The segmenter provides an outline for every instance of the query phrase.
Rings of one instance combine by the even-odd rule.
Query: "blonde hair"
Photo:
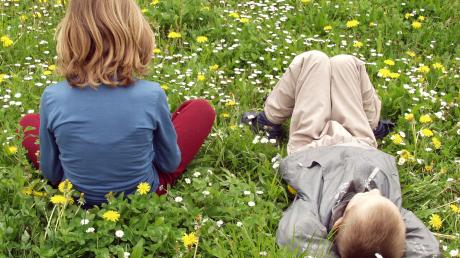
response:
[[[336,234],[335,243],[339,253],[342,258],[375,258],[377,253],[386,258],[400,258],[404,255],[405,247],[405,225],[398,210],[389,208],[387,204],[379,202],[361,209],[352,210],[343,217],[343,221]]]
[[[147,74],[149,62],[152,58],[152,53],[155,43],[154,34],[147,21],[143,16],[141,11],[133,0],[71,0],[67,9],[65,16],[58,26],[55,36],[57,42],[58,70],[61,75],[65,77],[72,86],[81,87],[89,86],[94,87],[104,84],[114,87],[119,86],[127,86],[132,83],[134,74],[141,76]]]

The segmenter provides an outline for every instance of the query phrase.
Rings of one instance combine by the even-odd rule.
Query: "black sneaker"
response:
[[[374,135],[376,139],[382,139],[387,135],[389,134],[391,130],[395,127],[395,123],[389,120],[380,120],[377,127],[373,130]]]
[[[283,136],[283,130],[281,125],[275,124],[269,121],[265,116],[264,112],[244,112],[241,119],[241,123],[246,124],[250,126],[252,131],[258,133],[256,132],[262,131],[266,132],[269,140],[274,139],[279,143]]]

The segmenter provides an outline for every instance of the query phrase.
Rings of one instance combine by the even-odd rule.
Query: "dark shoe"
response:
[[[275,139],[278,144],[283,135],[283,130],[281,125],[275,124],[269,121],[265,116],[264,112],[244,112],[241,119],[241,123],[246,124],[250,126],[252,131],[255,132],[263,131],[267,133],[268,139]]]
[[[389,120],[380,120],[377,127],[373,130],[374,135],[376,139],[382,139],[387,135],[389,134],[391,130],[395,127],[395,123],[394,123]]]

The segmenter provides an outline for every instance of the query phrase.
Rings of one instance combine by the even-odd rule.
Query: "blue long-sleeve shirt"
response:
[[[163,172],[173,172],[179,165],[181,157],[165,93],[157,83],[141,80],[137,80],[134,84],[128,87],[121,87],[111,88],[102,84],[97,90],[88,87],[83,89],[71,87],[66,81],[47,87],[42,95],[40,107],[40,168],[44,176],[53,183],[57,183],[68,178],[79,191],[85,193],[85,198],[88,204],[97,204],[105,200],[105,195],[110,192],[118,193],[123,192],[128,194],[136,190],[137,185],[142,182],[149,182],[152,186],[152,191],[156,190],[159,184],[159,179],[156,168]]]

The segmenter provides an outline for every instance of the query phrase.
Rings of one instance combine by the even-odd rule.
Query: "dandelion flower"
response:
[[[14,42],[7,36],[2,36],[0,39],[0,41],[5,48],[10,47],[12,45],[13,45]]]
[[[411,57],[415,57],[416,55],[416,53],[410,50],[409,50],[405,52],[407,53],[406,54],[410,56]]]
[[[115,222],[119,220],[120,216],[119,212],[113,210],[109,210],[104,213],[102,217],[106,220],[109,221]]]
[[[440,149],[442,145],[441,141],[436,137],[433,137],[432,139],[432,143],[435,148],[436,149]]]
[[[433,136],[433,134],[432,130],[428,129],[429,128],[425,128],[421,130],[421,133],[422,137],[429,137]]]
[[[378,76],[383,78],[387,78],[390,77],[391,72],[390,70],[386,68],[383,68],[378,71]]]
[[[414,119],[414,115],[411,113],[407,113],[409,114],[405,114],[405,120],[409,121],[413,121]]]
[[[160,54],[161,52],[162,51],[158,48],[154,48],[153,50],[153,54]]]
[[[444,71],[445,69],[445,68],[441,63],[437,62],[433,64],[432,63],[432,67],[435,69]]]
[[[405,13],[405,16],[404,14],[405,19],[409,19],[411,16],[411,14],[409,13]]]
[[[413,21],[411,25],[413,29],[419,29],[423,26],[422,25],[420,22],[416,21]]]
[[[167,85],[163,84],[160,86],[164,91],[165,89],[165,91],[169,89],[169,87]]]
[[[209,66],[209,70],[214,71],[218,70],[219,69],[219,65],[215,64],[216,65]]]
[[[419,16],[418,19],[420,21],[424,21],[425,20],[425,16]]]
[[[48,70],[52,71],[56,70],[56,65],[52,64],[54,65],[50,65],[48,68]]]
[[[16,146],[8,146],[6,149],[6,154],[11,155],[13,155],[17,153],[18,149]]]
[[[423,65],[419,67],[417,71],[421,73],[426,74],[430,72],[430,68],[428,66],[424,65]]]
[[[428,123],[432,122],[432,120],[430,116],[428,115],[422,115],[419,119],[420,122],[425,124]]]
[[[154,6],[158,4],[159,4],[160,1],[158,0],[152,0],[151,5]]]
[[[225,103],[226,108],[227,107],[235,106],[236,104],[236,102],[232,100],[231,100]]]
[[[55,195],[51,197],[50,200],[54,205],[62,205],[66,204],[68,200],[69,199],[62,195]]]
[[[183,37],[182,36],[181,33],[172,31],[170,33],[169,31],[168,38],[174,39]]]
[[[437,214],[433,214],[431,217],[429,222],[430,226],[436,230],[439,230],[442,226],[442,221],[441,217]]]
[[[235,18],[235,19],[240,17],[238,13],[234,12],[233,12],[229,13],[229,15],[230,17]]]
[[[195,232],[192,232],[189,234],[184,233],[183,237],[182,235],[182,241],[185,247],[188,248],[194,245],[198,244],[198,240],[199,240]]]
[[[403,137],[402,139],[401,135],[397,134],[392,134],[394,135],[391,135],[390,139],[392,140],[394,144],[401,145],[403,142]]]
[[[67,179],[63,181],[58,185],[59,192],[60,191],[62,193],[67,193],[71,191],[73,187],[72,183]]]
[[[244,23],[249,23],[250,20],[247,18],[242,18],[241,17],[240,22],[246,24]]]
[[[460,213],[460,209],[456,204],[452,204],[449,206],[452,212],[456,213]]]
[[[395,64],[394,60],[390,59],[386,59],[388,60],[384,60],[384,63],[390,66],[394,66]]]
[[[25,187],[21,190],[22,194],[29,196],[32,195],[33,191],[31,187]]]
[[[200,74],[197,76],[197,80],[200,81],[204,81],[206,78],[204,75]]]
[[[302,0],[300,1],[304,4],[310,3],[312,1],[310,0]]]
[[[324,31],[328,32],[332,30],[333,27],[330,25],[328,25],[323,28],[324,30]]]
[[[358,21],[354,19],[353,20],[347,21],[346,26],[347,28],[351,28],[356,27],[360,24],[359,21]]]
[[[197,42],[200,43],[204,43],[208,41],[208,38],[205,36],[198,36],[196,39]]]
[[[399,78],[400,76],[400,74],[395,72],[391,72],[389,75],[390,78],[395,79]]]
[[[359,41],[355,41],[353,45],[353,46],[357,48],[361,48],[363,45],[363,43]]]
[[[140,195],[144,195],[149,193],[151,189],[151,185],[150,184],[146,182],[144,182],[140,183],[137,187],[137,191]]]

